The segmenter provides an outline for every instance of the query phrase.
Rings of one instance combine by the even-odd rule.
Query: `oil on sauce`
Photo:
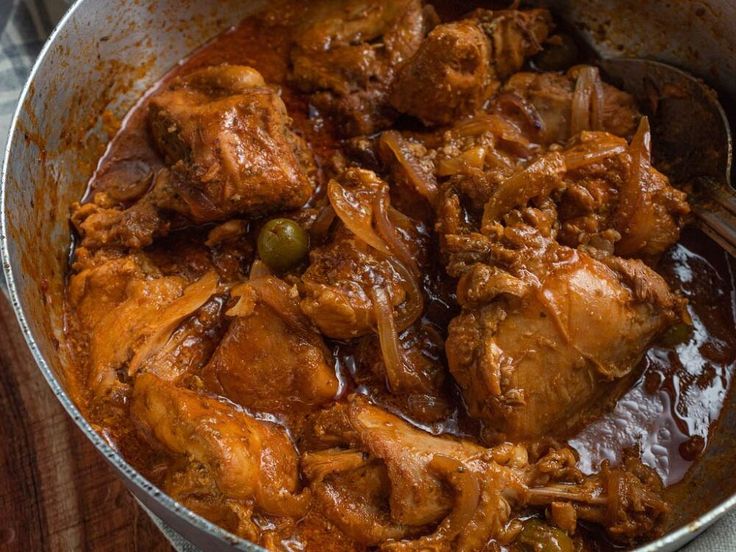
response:
[[[581,468],[590,472],[603,460],[617,461],[625,448],[639,446],[643,461],[657,470],[667,486],[677,483],[706,447],[728,393],[736,360],[736,336],[733,332],[735,322],[732,260],[707,237],[696,229],[686,229],[678,244],[670,250],[657,268],[673,288],[688,299],[692,326],[678,326],[647,352],[641,377],[630,390],[621,397],[612,411],[590,424],[568,442],[579,452]]]
[[[609,413],[591,423],[568,441],[580,453],[580,466],[590,472],[603,460],[616,461],[626,447],[640,446],[643,460],[657,470],[668,485],[680,480],[707,445],[727,395],[736,359],[736,338],[734,334],[734,285],[730,259],[707,238],[696,230],[687,230],[680,243],[671,250],[658,268],[674,288],[688,298],[693,325],[650,349],[644,359],[642,375]],[[280,23],[251,19],[217,38],[194,54],[163,79],[164,84],[180,74],[203,66],[224,63],[253,65],[270,83],[284,84],[286,79],[288,35]],[[145,176],[162,165],[152,146],[145,125],[146,103],[145,97],[127,119],[102,160],[90,187],[91,191],[117,191],[121,200],[134,199],[145,191],[145,183],[131,188],[120,188],[120,182],[145,182]],[[328,121],[313,117],[305,98],[282,86],[282,96],[297,129],[311,145],[319,162],[329,159],[337,147]],[[429,428],[435,432],[477,434],[477,427],[467,419],[460,398],[454,397],[457,408],[448,419]],[[344,355],[336,344],[336,356],[341,357],[343,376],[355,370],[349,355]],[[434,322],[443,329],[453,309],[442,305]],[[444,303],[448,298],[438,297],[434,304]],[[286,21],[297,19],[298,14],[290,14]]]

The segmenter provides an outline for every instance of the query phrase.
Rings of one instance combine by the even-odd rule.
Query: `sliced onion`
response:
[[[251,315],[255,306],[256,298],[255,290],[247,283],[243,283],[232,288],[230,292],[231,297],[239,299],[236,304],[225,312],[226,315],[232,317],[245,317]]]
[[[401,263],[408,268],[415,278],[418,278],[420,274],[417,264],[411,252],[405,243],[401,239],[395,226],[389,218],[389,214],[386,196],[379,196],[374,203],[374,213],[376,224],[376,228],[386,244],[388,248]]]
[[[609,146],[593,151],[578,152],[572,151],[564,153],[565,166],[567,170],[573,170],[600,162],[610,157],[624,153],[626,150],[626,145],[622,144]]]
[[[524,156],[531,154],[535,148],[523,134],[518,126],[510,120],[497,114],[482,114],[457,124],[453,128],[453,133],[463,137],[468,136],[477,136],[486,132],[490,132],[497,139],[513,147],[515,153]]]
[[[593,93],[591,100],[591,124],[592,130],[600,131],[604,130],[603,119],[605,106],[604,105],[605,98],[604,94],[603,85],[598,69],[594,67]]]
[[[493,110],[502,114],[511,115],[515,113],[520,114],[529,131],[535,135],[544,131],[544,122],[534,105],[517,94],[510,92],[506,92],[498,95],[493,101]]]
[[[643,116],[640,120],[637,130],[631,141],[630,150],[632,157],[632,162],[639,161],[639,165],[647,167],[651,164],[651,135],[648,117]]]
[[[598,68],[590,66],[580,68],[577,78],[571,106],[570,135],[574,136],[585,130],[596,130],[602,128],[603,92]]]
[[[399,164],[402,166],[409,181],[414,187],[418,193],[424,197],[432,204],[437,196],[437,183],[433,174],[424,169],[409,148],[407,142],[399,132],[395,131],[388,131],[381,134],[380,143],[391,151]]]
[[[455,491],[455,501],[451,512],[441,523],[434,534],[430,535],[429,539],[433,540],[437,539],[451,541],[470,523],[479,507],[481,498],[481,487],[478,473],[474,472],[457,459],[441,454],[435,454],[429,464],[430,469],[443,477]]]
[[[371,290],[373,310],[376,320],[378,337],[385,367],[388,387],[392,391],[398,391],[401,380],[401,375],[404,371],[397,332],[390,298],[386,289],[377,286]]]
[[[424,299],[417,280],[407,267],[402,263],[395,259],[389,259],[393,269],[400,277],[402,281],[402,286],[407,293],[407,297],[400,307],[400,311],[396,314],[396,324],[400,332],[403,331],[416,321],[421,315],[424,309]]]
[[[329,203],[321,209],[317,215],[310,229],[310,237],[313,243],[322,243],[325,239],[336,217],[335,211]]]
[[[131,376],[137,373],[145,361],[165,346],[172,334],[183,320],[195,312],[204,305],[217,290],[219,279],[216,272],[210,271],[197,281],[186,287],[182,295],[161,311],[158,320],[158,324],[154,331],[149,335],[138,349],[129,364],[128,372]]]
[[[513,209],[524,206],[534,197],[546,196],[563,183],[560,177],[564,171],[564,159],[559,153],[551,152],[535,160],[526,167],[503,181],[494,191],[492,196],[485,205],[482,220],[481,232],[486,232],[506,214]]]
[[[631,159],[628,179],[624,183],[619,191],[617,211],[615,217],[616,227],[622,235],[621,239],[616,243],[616,254],[623,256],[633,255],[647,243],[647,236],[651,236],[656,221],[646,199],[646,192],[641,182],[651,165],[650,144],[651,140],[649,124],[647,117],[642,117],[636,132],[629,147]]]
[[[250,280],[252,280],[272,275],[272,272],[269,268],[263,261],[259,259],[255,259],[252,264],[249,272],[249,276]]]
[[[373,210],[370,206],[364,206],[358,199],[335,180],[331,180],[327,187],[328,198],[336,214],[347,228],[357,237],[372,247],[385,255],[389,255],[390,251],[384,241],[374,230],[372,226]]]
[[[438,163],[437,172],[438,176],[451,176],[457,174],[466,174],[471,171],[467,169],[482,170],[484,166],[485,159],[487,152],[486,148],[482,146],[477,146],[465,151],[457,157],[447,159],[443,159]]]

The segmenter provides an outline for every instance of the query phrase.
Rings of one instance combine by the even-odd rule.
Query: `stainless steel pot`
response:
[[[26,84],[12,125],[3,168],[1,249],[8,292],[26,339],[40,370],[71,417],[144,505],[192,543],[206,550],[234,549],[255,550],[259,548],[233,536],[177,504],[145,480],[87,423],[66,393],[62,367],[69,357],[63,335],[62,300],[69,245],[68,205],[80,197],[106,143],[109,116],[121,119],[148,86],[191,50],[263,6],[265,2],[238,0],[159,0],[153,3],[137,0],[77,0],[47,42]],[[731,97],[736,97],[736,2],[725,1],[558,0],[545,2],[562,18],[579,28],[595,49],[605,56],[626,55],[654,58],[680,66],[700,76]],[[736,482],[732,482],[731,460],[736,452],[736,405],[732,394],[707,453],[687,477],[691,499],[672,515],[668,535],[641,550],[674,551],[736,505]]]

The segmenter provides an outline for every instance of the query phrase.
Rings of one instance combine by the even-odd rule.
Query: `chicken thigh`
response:
[[[388,103],[388,90],[398,67],[415,52],[429,28],[435,23],[436,16],[431,9],[423,7],[421,0],[381,0],[377,2],[328,0],[311,6],[295,38],[295,45],[291,53],[293,82],[303,91],[311,93],[311,100],[317,108],[331,114],[337,119],[342,133],[349,136],[372,133],[389,125],[396,115]]]
[[[477,263],[462,276],[458,288],[458,299],[465,309],[450,325],[446,349],[450,370],[462,389],[470,414],[483,420],[491,439],[532,440],[551,435],[561,436],[593,412],[599,412],[615,394],[616,382],[633,372],[651,340],[681,318],[682,304],[659,275],[640,261],[609,258],[598,260],[584,253],[532,235],[543,244],[527,251],[511,250],[516,259],[507,269]]]
[[[339,385],[329,352],[318,333],[313,330],[308,320],[299,309],[296,292],[276,277],[263,277],[237,287],[230,292],[240,297],[238,305],[226,313],[235,317],[226,333],[203,372],[203,378],[209,389],[243,406],[257,411],[276,413],[293,413],[294,409],[307,408],[322,404],[334,398]]]
[[[161,213],[172,212],[198,223],[226,220],[234,215],[259,216],[276,211],[301,207],[314,192],[314,164],[311,153],[302,139],[290,130],[288,114],[277,90],[267,86],[258,72],[247,66],[220,65],[201,69],[177,79],[150,100],[149,115],[151,134],[169,167],[158,172],[150,190],[127,210],[110,203],[106,194],[97,194],[90,203],[75,207],[72,219],[83,238],[82,245],[88,247],[115,245],[137,248],[150,244],[155,237],[167,233],[169,222]]]
[[[228,402],[197,392],[178,387],[151,374],[142,374],[136,378],[131,403],[131,416],[144,435],[173,454],[182,455],[203,466],[221,493],[231,499],[251,501],[263,512],[276,515],[298,516],[304,513],[309,503],[308,493],[298,493],[297,454],[285,430],[276,424],[255,419]]]
[[[479,111],[504,80],[521,68],[525,58],[538,52],[551,27],[551,16],[546,10],[504,10],[498,11],[476,10],[470,18],[439,25],[432,30],[412,58],[402,66],[392,86],[390,101],[398,111],[417,117],[426,125],[447,124]]]

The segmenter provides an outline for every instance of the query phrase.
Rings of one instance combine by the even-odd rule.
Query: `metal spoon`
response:
[[[610,82],[631,93],[648,112],[652,130],[652,154],[655,165],[670,178],[674,184],[682,186],[689,185],[692,190],[689,200],[698,226],[734,257],[736,254],[736,193],[731,186],[732,154],[732,139],[729,122],[715,92],[693,76],[667,64],[641,59],[604,59],[598,63]]]

